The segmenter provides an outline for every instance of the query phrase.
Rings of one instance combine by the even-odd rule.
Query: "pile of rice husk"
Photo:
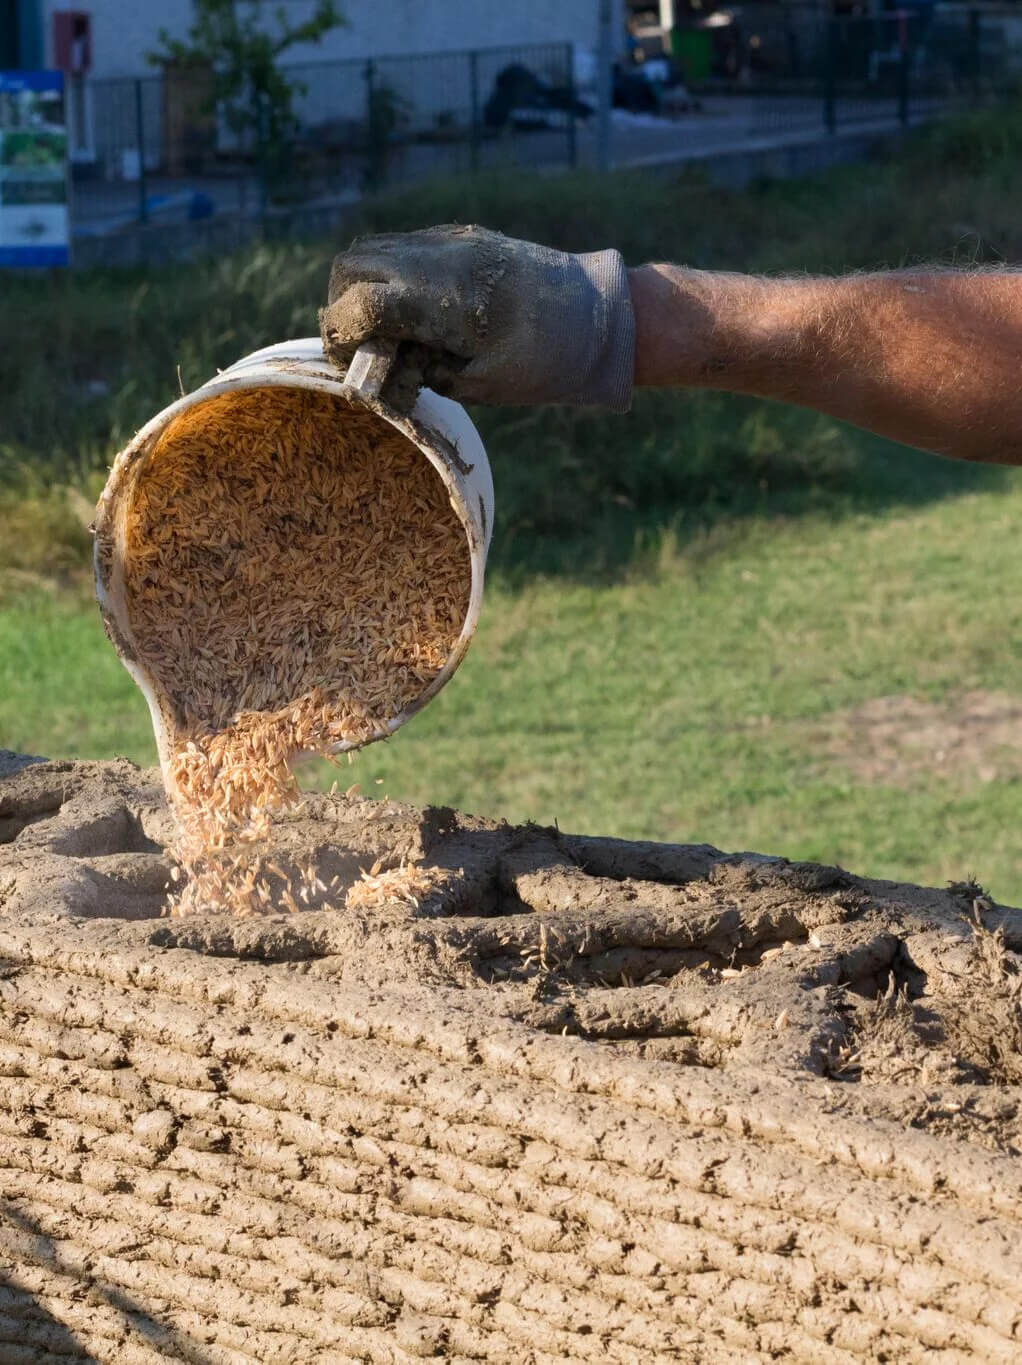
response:
[[[160,687],[171,709],[172,754],[164,776],[181,832],[176,853],[186,879],[168,907],[174,915],[207,908],[245,913],[300,908],[314,887],[281,879],[263,851],[274,812],[299,799],[291,764],[299,754],[329,754],[339,742],[365,743],[417,699],[445,665],[459,637],[469,600],[471,568],[467,536],[438,473],[412,441],[373,413],[332,394],[269,386],[218,396],[183,413],[157,439],[136,482],[122,551],[126,606],[138,658]]]

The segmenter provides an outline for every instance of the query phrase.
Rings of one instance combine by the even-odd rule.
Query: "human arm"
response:
[[[902,442],[963,459],[1022,465],[1022,274],[1006,271],[905,270],[834,278],[783,279],[700,271],[655,263],[628,272],[636,326],[635,385],[680,386],[720,389],[786,401],[828,413]]]
[[[361,341],[378,336],[403,343],[404,362],[435,390],[467,402],[594,404],[624,411],[634,386],[713,388],[783,400],[834,415],[903,442],[961,458],[1022,465],[1022,275],[1009,271],[910,270],[830,278],[769,278],[653,264],[626,271],[616,251],[574,256],[474,227],[445,227],[360,240],[335,259],[321,324],[325,350],[343,365]]]

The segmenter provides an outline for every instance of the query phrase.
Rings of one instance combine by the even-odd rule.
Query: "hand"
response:
[[[474,226],[443,226],[415,232],[359,239],[332,263],[327,306],[320,316],[324,349],[334,362],[346,366],[358,345],[373,337],[402,342],[398,362],[417,367],[426,386],[465,402],[518,405],[556,403],[603,406],[625,412],[630,405],[634,373],[635,328],[626,270],[616,250],[574,256]]]

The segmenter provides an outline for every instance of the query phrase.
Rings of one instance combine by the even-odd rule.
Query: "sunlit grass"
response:
[[[870,874],[934,881],[975,873],[1002,898],[1022,899],[1022,843],[1017,834],[1018,775],[1009,760],[991,773],[968,767],[944,777],[937,758],[902,786],[863,782],[847,755],[834,758],[824,743],[834,717],[876,696],[903,695],[937,701],[971,690],[1016,691],[1022,620],[1022,482],[1012,477],[1007,488],[841,522],[812,516],[748,525],[721,536],[650,552],[624,580],[599,586],[548,578],[515,590],[496,583],[488,593],[479,635],[457,677],[429,708],[388,743],[371,746],[342,771],[306,769],[307,780],[360,784],[367,793],[605,834],[712,843],[840,862]],[[107,644],[91,603],[39,593],[9,601],[0,614],[0,743],[51,756],[126,756],[151,763],[154,753],[145,706]]]
[[[1019,539],[1022,487],[1011,472],[926,458],[802,411],[713,394],[640,394],[630,416],[513,409],[474,412],[494,464],[498,517],[482,628],[453,684],[390,743],[369,748],[338,780],[374,793],[618,835],[694,840],[839,861],[868,873],[933,880],[975,872],[1003,899],[1022,899],[1016,800],[1020,793],[1010,755],[953,770],[920,764],[903,784],[867,782],[827,740],[837,717],[873,698],[904,695],[938,702],[969,690],[1015,692],[1020,628]],[[314,330],[334,243],[270,243],[167,270],[6,280],[0,346],[0,746],[56,756],[155,758],[146,708],[104,637],[89,591],[89,512],[111,455],[160,407],[252,349]],[[423,187],[368,203],[356,229],[401,229],[471,219],[572,250],[618,245],[629,261],[657,258],[732,269],[841,271],[918,261],[1018,260],[1022,250],[1022,116],[1002,108],[917,135],[891,160],[731,194],[688,176],[485,177]]]

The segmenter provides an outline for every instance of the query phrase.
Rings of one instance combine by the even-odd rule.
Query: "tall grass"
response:
[[[92,512],[91,493],[95,491],[96,479],[85,479],[81,485],[56,481],[26,463],[0,463],[0,597],[11,589],[50,587],[78,589],[85,585],[92,540],[88,528]]]
[[[861,269],[919,261],[1015,260],[1022,247],[1022,110],[1011,108],[963,117],[917,134],[884,160],[795,182],[764,183],[741,193],[711,187],[697,173],[478,177],[435,183],[365,202],[349,232],[408,229],[442,221],[476,221],[572,250],[617,245],[631,263],[656,257],[716,268],[789,272]],[[8,487],[0,512],[21,548],[0,551],[0,566],[62,568],[84,545],[63,494],[47,495],[46,483],[85,483],[154,411],[248,351],[276,340],[314,332],[334,242],[262,244],[216,258],[144,272],[91,271],[37,279],[6,279],[0,319],[0,487]],[[925,499],[995,481],[1001,472],[952,465],[897,449],[815,415],[721,394],[640,394],[629,419],[566,411],[489,410],[475,413],[494,463],[501,507],[493,559],[510,572],[613,569],[629,558],[636,541],[669,527],[679,535],[728,515]],[[24,525],[39,513],[37,531]]]

